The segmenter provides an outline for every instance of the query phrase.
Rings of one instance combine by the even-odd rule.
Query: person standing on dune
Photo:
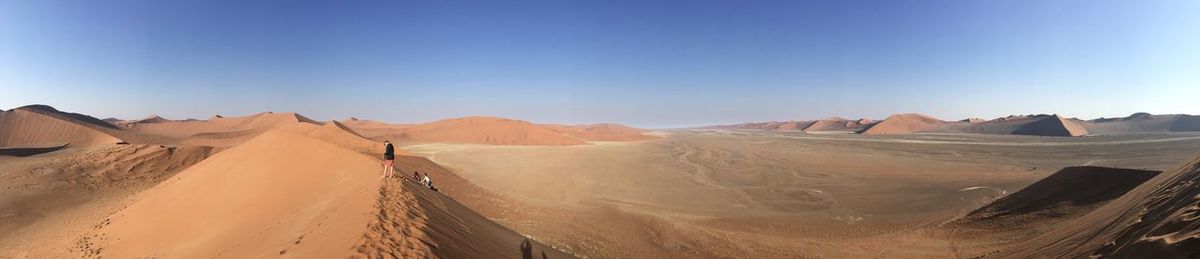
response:
[[[385,178],[389,176],[389,175],[393,170],[393,165],[395,157],[393,145],[389,141],[385,140],[385,148],[383,166],[384,164],[384,169],[383,174],[380,178]]]

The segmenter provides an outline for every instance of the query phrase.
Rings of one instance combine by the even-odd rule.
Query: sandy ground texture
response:
[[[971,257],[990,253],[971,240],[958,242],[949,223],[995,200],[1070,166],[1087,165],[1164,171],[1200,150],[1200,134],[1173,134],[1070,138],[952,134],[888,135],[884,136],[719,130],[715,131],[678,131],[663,139],[640,142],[603,142],[591,146],[533,147],[445,144],[427,144],[404,147],[450,168],[471,182],[523,205],[513,209],[485,203],[466,203],[479,212],[519,231],[541,237],[546,243],[586,256],[600,258],[659,257],[915,257],[930,258]],[[959,250],[959,244],[972,246]],[[998,243],[994,247],[1012,246]]]

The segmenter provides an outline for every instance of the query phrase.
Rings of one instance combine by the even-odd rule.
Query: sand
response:
[[[1122,118],[1083,121],[1054,115],[1012,116],[984,122],[946,122],[915,114],[896,115],[882,121],[840,119],[757,123],[700,130],[648,131],[615,124],[557,125],[487,117],[471,117],[420,124],[397,124],[355,119],[320,123],[295,113],[267,112],[248,116],[190,120],[106,121],[45,106],[29,106],[0,113],[0,149],[0,258],[154,257],[567,258],[577,255],[596,258],[746,258],[846,257],[929,258],[994,256],[1011,257],[1196,257],[1195,190],[1200,136],[1189,132],[1194,116],[1137,114]],[[379,178],[381,138],[399,142],[396,178]],[[437,192],[412,183],[412,172],[428,173],[434,180]],[[1055,134],[1088,138],[1044,138]],[[1186,158],[1193,162],[1171,168]]]
[[[998,135],[829,135],[763,131],[676,131],[660,140],[587,146],[533,147],[445,144],[422,144],[403,148],[428,157],[510,202],[463,202],[473,209],[523,233],[544,237],[546,243],[593,258],[661,257],[754,257],[781,258],[800,256],[823,257],[887,257],[908,258],[971,257],[967,241],[958,241],[940,226],[1053,173],[1062,168],[1087,164],[1112,167],[1166,169],[1172,162],[1187,157],[1178,151],[1200,149],[1200,139],[1194,137],[1148,136],[1113,138],[1050,138]],[[963,246],[963,254],[956,254],[954,243]]]
[[[926,115],[913,113],[906,114],[898,114],[890,116],[886,119],[871,126],[861,133],[871,135],[894,134],[904,134],[920,132],[938,127],[945,122]]]
[[[535,124],[525,121],[493,117],[474,116],[461,118],[442,120],[419,124],[391,124],[374,121],[354,119],[340,121],[347,127],[361,133],[370,140],[415,143],[453,143],[499,145],[559,146],[568,145],[585,145],[595,141],[643,141],[657,138],[644,130],[617,124],[606,123],[585,125]]]
[[[460,258],[530,257],[565,258],[573,257],[484,218],[445,195],[397,178],[379,178],[381,143],[368,140],[348,126],[337,122],[318,123],[293,113],[263,113],[247,117],[219,118],[209,121],[168,121],[88,131],[97,127],[64,114],[66,120],[41,114],[52,109],[47,107],[39,113],[27,114],[21,109],[7,111],[0,119],[0,127],[15,128],[51,123],[47,128],[80,129],[76,131],[47,131],[51,137],[75,141],[94,134],[128,136],[142,143],[123,144],[100,142],[87,146],[5,147],[7,151],[40,148],[54,149],[25,156],[0,156],[0,240],[0,258],[155,257],[289,257],[314,258],[344,257],[385,258],[403,257]],[[438,165],[398,149],[397,169],[430,171],[444,191],[479,190],[467,181],[453,179]],[[13,134],[15,138],[31,143],[25,135]],[[213,145],[194,145],[190,143],[217,143]]]
[[[1049,136],[1055,136],[1074,137],[1087,135],[1088,131],[1080,124],[1070,119],[1064,118],[1056,114],[1042,118],[1030,123],[1022,125],[1011,133],[1013,134],[1020,135]]]
[[[645,130],[635,128],[619,124],[601,123],[602,124],[580,125],[568,125],[546,124],[539,125],[565,134],[572,137],[586,141],[642,141],[656,139],[659,137],[651,135],[647,135]]]
[[[1200,176],[1200,157],[1196,157],[1161,174],[1117,199],[1061,227],[1002,251],[997,255],[1004,257],[1082,257],[1095,256],[1117,258],[1193,258],[1200,255],[1196,247],[1200,245],[1200,225],[1194,215],[1200,202],[1200,189],[1194,186]]]
[[[81,147],[109,144],[115,144],[121,140],[101,130],[65,116],[56,116],[24,108],[18,108],[0,113],[0,147],[32,147],[59,146],[65,144]]]

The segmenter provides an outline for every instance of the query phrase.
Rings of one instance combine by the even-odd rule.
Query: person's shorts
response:
[[[388,166],[392,166],[394,162],[394,160],[390,160],[390,159],[388,160],[384,160],[384,164]]]

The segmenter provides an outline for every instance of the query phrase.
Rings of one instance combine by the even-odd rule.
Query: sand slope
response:
[[[126,130],[134,133],[130,137],[134,143],[157,143],[197,145],[219,147],[230,147],[246,141],[266,131],[301,124],[321,125],[320,123],[295,113],[285,113],[265,112],[252,115],[239,117],[217,117],[207,120],[170,121],[155,123],[139,123],[131,124]]]
[[[73,119],[66,115],[56,116],[51,114],[58,111],[35,110],[23,108],[0,112],[0,147],[56,146],[68,143],[72,146],[80,147],[107,144],[113,144],[122,141],[114,136],[100,130],[83,121]]]
[[[1200,192],[1200,156],[1172,170],[1169,170],[1146,182],[1119,198],[1073,221],[1067,225],[1021,243],[1000,253],[1001,257],[1023,258],[1042,257],[1073,258],[1096,256],[1115,258],[1196,258],[1200,253],[1200,222]]]
[[[442,120],[424,124],[420,124],[405,128],[399,133],[375,137],[374,140],[409,141],[420,142],[466,143],[500,145],[572,145],[587,144],[584,141],[556,131],[535,125],[525,121],[491,117],[474,116],[454,119]]]
[[[75,243],[75,249],[89,256],[113,258],[161,257],[184,258],[252,258],[271,257],[334,258],[347,256],[368,258],[415,257],[448,258],[513,258],[526,255],[550,258],[567,258],[571,256],[532,241],[479,215],[446,196],[397,178],[382,182],[378,175],[378,161],[331,143],[281,129],[268,131],[249,141],[222,152],[180,173],[159,185],[138,195],[138,201],[100,223]],[[354,136],[336,124],[330,123],[312,130],[308,133],[335,130],[337,135]],[[408,167],[409,162],[400,162],[396,168],[444,172],[437,164]]]
[[[139,195],[139,201],[111,217],[97,233],[80,242],[103,257],[120,258],[167,256],[184,258],[213,257],[243,258],[252,257],[275,257],[283,254],[319,258],[344,257],[369,221],[379,180],[373,173],[378,169],[376,162],[366,157],[318,140],[286,132],[271,131],[243,144],[220,153],[180,173],[156,187]]]
[[[837,117],[830,118],[816,121],[804,128],[803,132],[859,132],[870,126],[875,122],[866,119],[854,120],[849,120]]]
[[[352,129],[337,121],[331,121],[319,126],[308,123],[298,123],[291,125],[280,127],[279,129],[292,132],[297,133],[321,140],[338,146],[347,149],[361,153],[370,154],[372,158],[377,154],[381,155],[383,151],[383,143],[369,140],[363,137]],[[405,154],[402,150],[397,150],[398,153]]]
[[[935,128],[945,123],[945,122],[926,115],[913,113],[906,114],[898,114],[890,116],[886,119],[874,124],[861,133],[871,135],[915,133]]]
[[[1088,131],[1080,124],[1055,114],[1021,126],[1011,134],[1024,135],[1047,136],[1066,136],[1071,137],[1087,135]]]

